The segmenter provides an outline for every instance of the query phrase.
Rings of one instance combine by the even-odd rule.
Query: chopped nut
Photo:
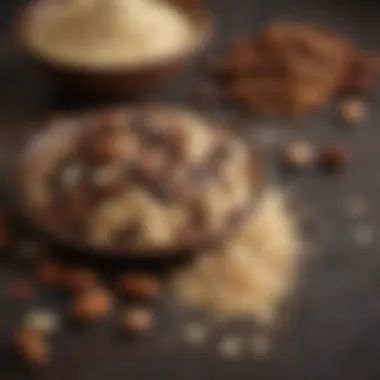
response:
[[[138,299],[147,300],[151,300],[155,299],[159,295],[160,289],[160,285],[159,281],[155,278],[148,275],[142,274],[125,274],[120,277],[117,282],[117,288],[119,292],[129,297]]]
[[[139,333],[146,332],[150,330],[154,327],[155,321],[154,315],[151,310],[145,308],[139,307],[135,307],[127,310],[123,313],[122,322],[122,327],[125,332],[130,333]]]
[[[45,286],[56,286],[60,284],[62,269],[60,265],[57,262],[47,259],[38,262],[35,271],[35,276],[38,283]]]
[[[352,125],[357,124],[363,121],[367,114],[367,107],[363,100],[357,99],[347,99],[342,101],[340,109],[340,116],[342,121],[347,125]]]
[[[75,297],[73,304],[72,311],[74,317],[80,320],[90,320],[99,319],[103,318],[107,316],[111,310],[113,306],[113,300],[111,295],[105,290],[101,288],[86,290],[77,294]]]
[[[303,168],[308,167],[314,162],[315,156],[315,151],[313,146],[309,142],[301,140],[297,140],[290,143],[286,148],[283,154],[283,161],[286,167],[291,168]]]
[[[23,325],[16,331],[15,338],[15,346],[18,352],[21,356],[28,364],[37,366],[44,365],[48,362],[50,355],[50,346],[46,337],[42,332],[37,329],[27,325]]]
[[[340,146],[331,146],[326,148],[321,152],[319,160],[320,165],[323,169],[328,170],[336,170],[342,168],[346,164],[348,160],[348,156],[346,151],[344,147]]]

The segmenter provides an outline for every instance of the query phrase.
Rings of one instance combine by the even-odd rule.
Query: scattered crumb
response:
[[[286,167],[291,168],[303,168],[310,167],[314,163],[315,155],[315,150],[311,143],[307,141],[301,140],[295,140],[290,143],[285,149],[283,153],[283,161]]]
[[[205,326],[199,323],[190,323],[186,325],[185,325],[183,330],[183,334],[184,338],[188,343],[193,344],[201,344],[205,341],[207,333]]]
[[[241,340],[236,336],[226,336],[221,339],[221,340],[219,344],[219,354],[225,358],[232,358],[236,357],[240,354],[241,350]]]
[[[55,312],[49,310],[39,309],[35,309],[37,310],[32,310],[27,313],[24,320],[26,325],[31,327],[45,334],[50,334],[57,331],[60,325],[60,320],[58,316]]]
[[[343,121],[345,125],[350,126],[358,124],[362,122],[367,116],[368,110],[367,105],[364,101],[360,99],[350,98],[351,99],[346,99],[341,102],[340,109],[340,115],[341,121]]]

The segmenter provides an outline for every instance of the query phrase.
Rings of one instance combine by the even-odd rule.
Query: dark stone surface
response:
[[[153,335],[144,340],[132,343],[119,342],[110,326],[98,327],[80,333],[68,329],[56,339],[53,362],[47,369],[39,373],[16,370],[8,353],[12,330],[21,314],[23,308],[5,296],[10,279],[18,275],[6,267],[0,268],[0,378],[5,380],[28,379],[69,380],[138,379],[231,379],[236,378],[311,380],[377,380],[380,376],[380,304],[379,289],[380,259],[378,245],[380,176],[378,166],[379,148],[380,90],[373,95],[370,119],[355,131],[344,133],[333,126],[331,119],[325,111],[314,117],[301,128],[282,131],[290,136],[296,135],[309,137],[319,147],[334,138],[348,145],[351,157],[349,168],[338,176],[327,177],[314,174],[289,180],[300,195],[310,203],[320,220],[324,238],[319,250],[310,257],[304,269],[303,283],[291,309],[283,311],[289,328],[277,343],[274,352],[264,361],[258,360],[248,354],[236,360],[224,361],[217,354],[217,340],[222,331],[212,332],[206,345],[192,348],[181,341],[179,326],[190,317],[167,301],[158,306],[159,326]],[[211,5],[214,9],[219,31],[209,54],[235,36],[247,31],[256,30],[274,17],[288,17],[322,22],[352,37],[364,48],[380,48],[380,5],[374,1],[312,0],[215,0]],[[30,121],[33,117],[45,114],[49,109],[80,104],[73,94],[60,96],[52,84],[23,60],[9,41],[9,26],[21,2],[1,0],[0,27],[3,33],[0,48],[0,104],[3,114],[3,128],[17,130],[20,121]],[[196,65],[164,90],[152,95],[152,99],[163,99],[178,102],[184,101],[187,87],[198,75]],[[343,200],[350,195],[362,195],[370,204],[369,213],[361,220],[353,220],[347,217]],[[370,225],[374,232],[374,243],[366,248],[355,246],[353,232],[359,225]],[[54,299],[43,299],[44,303],[61,309],[60,303]],[[257,121],[252,128],[261,126]]]

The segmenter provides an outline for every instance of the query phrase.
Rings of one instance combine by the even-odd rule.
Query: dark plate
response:
[[[130,248],[123,246],[116,246],[112,248],[96,247],[58,229],[48,225],[42,221],[37,210],[32,208],[23,193],[23,174],[27,168],[26,164],[48,141],[51,137],[51,133],[61,134],[67,137],[72,133],[76,133],[77,126],[68,123],[63,125],[55,125],[33,135],[20,150],[20,154],[15,163],[15,179],[11,191],[11,195],[17,214],[24,219],[32,227],[52,240],[60,243],[67,247],[79,252],[94,254],[100,256],[119,259],[131,259],[162,260],[178,256],[186,256],[203,249],[209,248],[219,244],[229,238],[255,209],[258,204],[267,180],[267,172],[262,155],[252,141],[242,134],[240,138],[248,145],[252,156],[252,178],[254,186],[254,193],[249,204],[237,211],[233,224],[215,234],[202,232],[188,242],[164,247],[146,247]],[[217,128],[225,128],[223,125]]]

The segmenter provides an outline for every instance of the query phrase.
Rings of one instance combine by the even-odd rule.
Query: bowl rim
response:
[[[226,227],[214,234],[210,235],[203,233],[200,238],[181,244],[177,243],[167,246],[129,248],[124,246],[114,246],[100,247],[76,238],[54,228],[47,226],[39,216],[37,210],[32,210],[23,192],[23,173],[25,169],[26,158],[30,156],[32,150],[36,150],[38,140],[46,133],[46,129],[43,128],[29,138],[19,151],[14,161],[9,190],[12,203],[16,214],[28,223],[30,227],[52,240],[57,242],[66,247],[95,256],[113,259],[134,260],[163,260],[177,256],[181,256],[214,247],[225,241],[237,231],[240,227],[257,208],[269,181],[270,174],[263,153],[253,140],[246,137],[244,131],[237,133],[235,129],[231,132],[237,139],[245,144],[251,155],[252,161],[253,196],[245,206],[238,210],[238,219],[232,226]],[[211,123],[211,125],[222,129],[229,128],[225,125]],[[127,108],[133,110],[140,107],[130,106]],[[60,126],[60,128],[67,128],[67,126]],[[170,111],[171,107],[164,108]]]
[[[215,25],[214,19],[211,12],[196,2],[186,5],[174,0],[164,0],[173,4],[187,14],[187,17],[193,21],[196,34],[193,41],[182,49],[166,56],[160,58],[129,64],[128,62],[115,65],[95,66],[89,65],[85,63],[73,63],[47,56],[31,46],[27,41],[25,28],[27,27],[29,14],[34,8],[44,6],[44,3],[48,3],[52,0],[32,0],[20,11],[13,24],[13,36],[17,44],[24,53],[47,66],[53,67],[61,71],[80,73],[88,75],[121,75],[147,72],[156,70],[162,67],[165,67],[179,61],[186,60],[195,55],[206,47],[211,40],[214,33]]]

